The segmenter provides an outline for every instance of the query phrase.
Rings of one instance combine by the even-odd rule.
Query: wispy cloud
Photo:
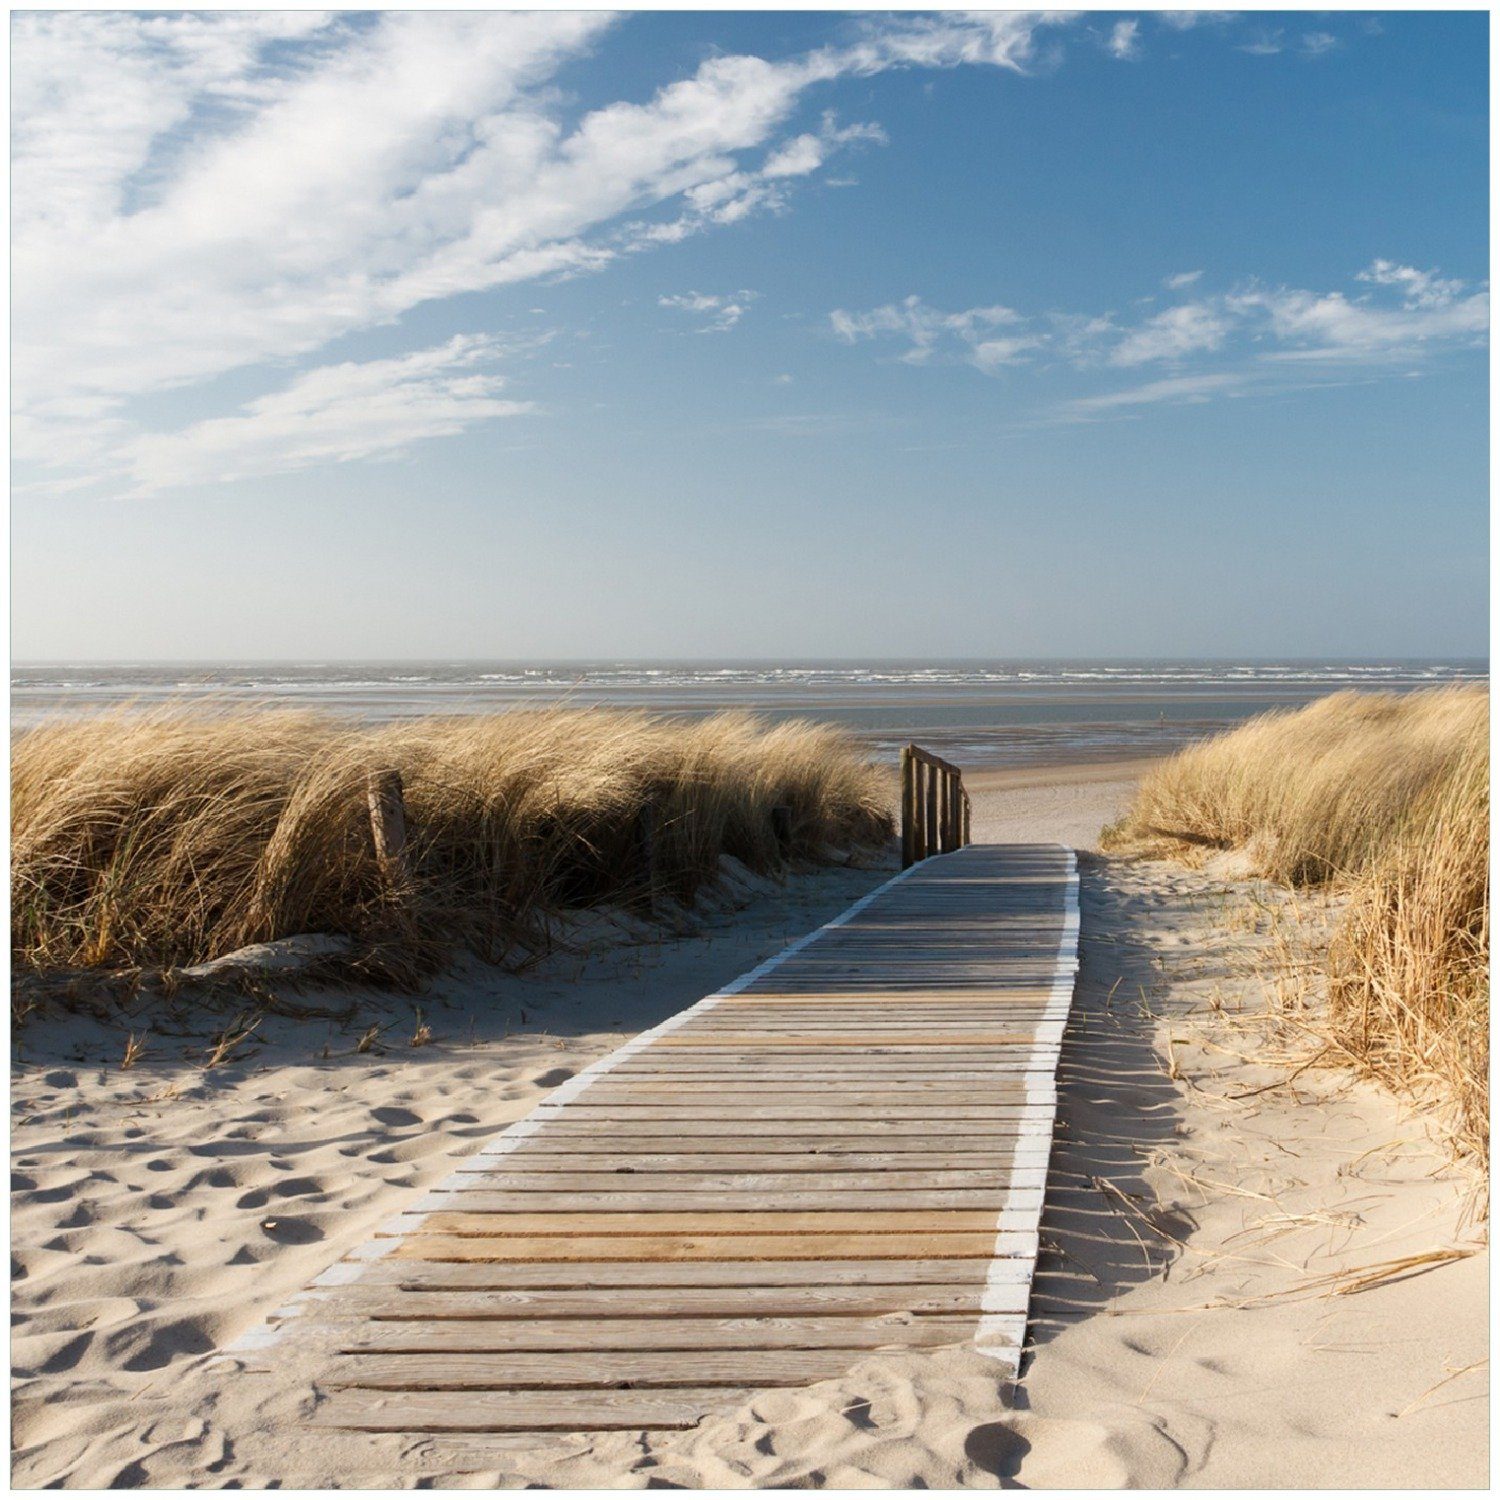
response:
[[[562,67],[596,47],[615,19],[596,12],[394,12],[324,13],[21,13],[13,26],[13,381],[18,413],[85,464],[127,440],[129,402],[146,393],[203,383],[235,369],[306,359],[339,336],[396,323],[417,305],[503,285],[596,272],[619,258],[785,208],[795,187],[847,146],[884,138],[870,122],[786,134],[793,115],[817,88],[896,69],[983,66],[1024,73],[1038,58],[1037,34],[1069,23],[1065,14],[1003,12],[885,17],[866,22],[849,42],[781,59],[717,54],[643,101],[610,102],[571,120],[553,81]]]
[[[661,296],[657,299],[660,306],[699,315],[698,332],[727,332],[738,324],[757,294],[749,290],[742,290],[728,295],[704,294],[695,291],[683,294]]]
[[[1135,60],[1142,55],[1139,21],[1131,19],[1117,22],[1112,28],[1106,40],[1106,49],[1111,55],[1120,60]]]
[[[1339,39],[1331,33],[1324,31],[1303,34],[1300,47],[1301,54],[1308,57],[1317,57],[1337,49],[1340,45]]]
[[[1021,361],[1039,341],[1033,334],[1005,332],[1023,322],[1018,312],[1000,305],[973,308],[957,313],[946,313],[931,307],[915,294],[900,302],[857,314],[837,309],[829,315],[834,334],[848,344],[889,335],[899,336],[909,344],[899,357],[910,364],[925,364],[941,347],[957,345],[966,361],[987,372]]]
[[[1239,19],[1238,13],[1230,11],[1186,11],[1165,11],[1156,13],[1156,19],[1165,26],[1178,31],[1190,30],[1202,25],[1223,25]]]
[[[299,375],[283,389],[251,401],[234,415],[202,421],[171,433],[140,435],[120,450],[130,498],[140,498],[171,489],[291,472],[321,463],[392,457],[425,440],[458,434],[478,423],[535,411],[533,403],[502,398],[504,379],[489,368],[503,351],[495,339],[473,335],[456,337],[443,345],[384,360],[323,366]]]
[[[1112,312],[1094,315],[1054,310],[1030,316],[999,304],[951,312],[931,307],[916,296],[866,312],[833,311],[829,327],[845,343],[888,339],[904,345],[897,357],[909,364],[964,363],[990,374],[1022,364],[1070,367],[1087,373],[1153,367],[1171,372],[1143,384],[1070,401],[1063,410],[1074,417],[1170,401],[1201,400],[1276,383],[1327,383],[1334,371],[1364,370],[1372,377],[1410,371],[1443,352],[1482,346],[1487,336],[1489,303],[1486,288],[1380,258],[1353,278],[1358,290],[1319,291],[1244,283],[1226,292],[1197,296],[1128,323]],[[1197,287],[1201,271],[1167,278],[1178,291]]]
[[[1191,271],[1176,273],[1163,278],[1162,286],[1169,290],[1181,290],[1199,281],[1204,273],[1201,269]]]
[[[1284,29],[1280,28],[1271,29],[1262,28],[1252,34],[1248,41],[1237,44],[1238,50],[1254,56],[1274,56],[1285,50]]]
[[[1081,418],[1127,408],[1166,403],[1175,404],[1206,402],[1215,396],[1240,391],[1245,385],[1244,377],[1239,373],[1222,372],[1161,378],[1130,388],[1077,399],[1063,404],[1060,415]]]
[[[761,178],[772,179],[805,176],[819,169],[833,152],[852,143],[888,144],[888,138],[883,127],[867,121],[839,128],[831,111],[824,115],[821,131],[814,133],[804,133],[785,141],[766,158],[760,170]]]
[[[1229,321],[1220,310],[1211,305],[1188,303],[1156,314],[1122,337],[1109,352],[1110,363],[1123,366],[1178,360],[1195,353],[1219,349],[1229,330]]]

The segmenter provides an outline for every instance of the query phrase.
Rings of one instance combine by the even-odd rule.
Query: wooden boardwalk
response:
[[[790,949],[575,1076],[283,1311],[323,1330],[328,1354],[314,1423],[371,1431],[474,1433],[684,1427],[760,1388],[836,1377],[869,1351],[972,1343],[1014,1373],[1022,1346],[1055,1107],[1055,1065],[1076,971],[1076,874],[1072,853],[1059,846],[973,846],[917,864]]]

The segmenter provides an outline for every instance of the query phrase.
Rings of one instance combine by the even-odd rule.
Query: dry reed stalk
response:
[[[1132,809],[1106,835],[1106,847],[1201,861],[1207,850],[1243,849],[1260,874],[1289,884],[1326,887],[1340,898],[1327,941],[1316,931],[1289,935],[1284,923],[1273,919],[1269,943],[1277,1012],[1287,1024],[1318,1038],[1330,1055],[1411,1098],[1438,1101],[1457,1149],[1484,1167],[1488,1160],[1489,790],[1487,689],[1457,686],[1405,695],[1338,693],[1298,711],[1268,714],[1177,755],[1145,779]]]
[[[817,861],[826,849],[881,843],[891,835],[887,777],[836,730],[806,722],[769,726],[742,714],[683,722],[602,710],[542,710],[361,727],[309,713],[171,709],[147,713],[122,711],[41,726],[15,738],[12,753],[13,953],[29,968],[156,966],[201,962],[247,944],[305,932],[345,933],[363,943],[366,972],[408,981],[463,947],[496,961],[520,962],[548,946],[549,921],[564,907],[631,901],[646,885],[635,834],[643,807],[654,814],[654,884],[661,894],[687,905],[729,854],[759,873],[781,869],[787,857]],[[390,884],[372,838],[368,804],[372,769],[399,774],[408,825],[399,921],[392,920]],[[773,827],[772,807],[790,809],[790,848],[784,851]]]

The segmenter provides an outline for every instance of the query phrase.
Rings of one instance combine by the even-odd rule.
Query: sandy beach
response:
[[[301,1369],[243,1376],[213,1357],[465,1156],[583,1065],[757,963],[887,878],[895,864],[821,871],[702,919],[697,933],[671,941],[615,941],[514,975],[475,965],[411,997],[302,992],[294,1003],[357,1016],[269,1017],[222,1066],[202,1068],[214,1025],[174,1026],[146,1013],[108,1025],[75,1017],[32,1022],[23,1033],[13,1071],[14,1481],[24,1486],[518,1484],[605,1486],[1483,1486],[1486,1473],[1486,1265],[1469,1174],[1446,1163],[1422,1120],[1373,1088],[1275,1056],[1256,1018],[1266,998],[1252,965],[1265,933],[1244,914],[1287,898],[1222,874],[1084,854],[1082,971],[1060,1071],[1061,1101],[1027,1363],[1018,1388],[998,1386],[993,1367],[964,1349],[859,1360],[844,1379],[771,1392],[683,1434],[582,1436],[486,1447],[310,1433],[299,1425],[313,1395]],[[1089,851],[1128,798],[1142,762],[977,774],[972,780],[977,840],[1056,840]],[[128,1036],[146,1033],[144,1054],[123,1069]]]

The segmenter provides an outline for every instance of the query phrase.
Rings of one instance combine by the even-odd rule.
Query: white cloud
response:
[[[1124,324],[1112,313],[1094,315],[1056,311],[1027,316],[1005,306],[982,306],[956,312],[936,310],[916,296],[863,313],[839,309],[829,315],[833,333],[847,343],[890,338],[906,345],[898,357],[909,364],[964,362],[988,374],[1022,363],[1069,367],[1086,372],[1166,365],[1173,373],[1142,385],[1073,402],[1064,409],[1072,414],[1230,394],[1239,389],[1266,389],[1269,383],[1324,384],[1358,370],[1370,378],[1422,370],[1425,360],[1444,352],[1483,346],[1488,330],[1487,289],[1380,258],[1353,278],[1370,291],[1319,291],[1247,284],[1227,293],[1201,296]],[[1166,278],[1174,290],[1198,284],[1201,271]]]
[[[1231,11],[1190,11],[1166,11],[1157,13],[1157,18],[1161,23],[1174,30],[1183,31],[1189,30],[1201,25],[1212,25],[1225,24],[1238,18],[1238,13]]]
[[[1130,388],[1066,402],[1060,412],[1064,417],[1081,418],[1126,408],[1166,403],[1177,404],[1206,402],[1216,396],[1242,390],[1246,383],[1244,374],[1225,372],[1163,378]]]
[[[597,271],[617,258],[787,206],[790,188],[847,143],[882,139],[878,126],[863,124],[777,138],[813,89],[898,68],[982,65],[1023,72],[1037,59],[1036,33],[1067,21],[1063,14],[1017,12],[886,17],[868,22],[852,42],[782,59],[717,55],[641,102],[609,102],[570,123],[552,82],[559,68],[593,48],[614,18],[593,12],[391,12],[327,13],[19,13],[14,25],[13,381],[20,424],[45,446],[79,452],[119,442],[128,401],[145,393],[201,383],[235,369],[305,358],[339,336],[397,322],[418,304],[519,282]]]
[[[1139,34],[1139,22],[1135,20],[1123,20],[1115,23],[1108,36],[1105,46],[1111,55],[1120,60],[1133,60],[1139,58],[1141,54]]]
[[[1172,274],[1164,278],[1162,282],[1163,287],[1170,290],[1181,290],[1197,282],[1203,275],[1202,269]]]
[[[1229,328],[1228,320],[1213,307],[1200,304],[1184,304],[1151,317],[1121,340],[1110,353],[1111,363],[1126,366],[1165,360],[1177,360],[1198,352],[1214,350],[1221,346]]]
[[[1462,295],[1465,284],[1459,280],[1442,278],[1434,271],[1422,271],[1384,259],[1376,259],[1369,267],[1357,274],[1357,279],[1371,284],[1400,287],[1405,303],[1408,307],[1441,307],[1450,305]]]
[[[1000,305],[978,307],[948,314],[928,305],[914,294],[898,304],[889,304],[860,314],[838,309],[830,313],[830,323],[836,336],[848,344],[893,334],[907,340],[908,348],[899,356],[905,363],[925,364],[940,346],[952,341],[964,347],[966,358],[983,370],[1017,362],[1025,350],[1040,342],[1033,336],[994,338],[990,331],[1022,321],[1015,311]]]
[[[888,136],[878,124],[865,122],[839,128],[831,113],[825,115],[822,130],[818,134],[804,133],[785,142],[767,157],[760,170],[761,177],[773,179],[806,175],[820,168],[834,151],[845,145],[856,142],[888,143]]]
[[[1262,29],[1253,35],[1252,40],[1238,45],[1238,50],[1254,56],[1269,56],[1278,54],[1285,49],[1283,29]]]
[[[1327,32],[1305,33],[1301,39],[1301,50],[1304,56],[1318,57],[1338,48],[1340,44],[1337,37]]]
[[[1437,348],[1482,345],[1488,330],[1489,308],[1487,291],[1477,291],[1436,304],[1406,303],[1398,307],[1376,305],[1335,291],[1324,294],[1283,288],[1243,292],[1226,300],[1226,306],[1240,318],[1262,322],[1279,347],[1269,352],[1268,358],[1376,362],[1407,359]]]
[[[659,296],[659,306],[699,314],[703,319],[698,328],[698,332],[723,332],[733,328],[741,319],[758,293],[748,290],[742,290],[733,294],[719,295],[691,292],[684,294]]]
[[[204,420],[174,432],[139,436],[119,450],[131,499],[174,488],[231,481],[298,470],[315,464],[394,456],[421,440],[457,434],[480,422],[534,411],[533,404],[501,398],[504,379],[486,369],[502,351],[494,339],[467,334],[440,346],[384,360],[323,366],[300,374],[283,389],[249,402],[235,415]]]

